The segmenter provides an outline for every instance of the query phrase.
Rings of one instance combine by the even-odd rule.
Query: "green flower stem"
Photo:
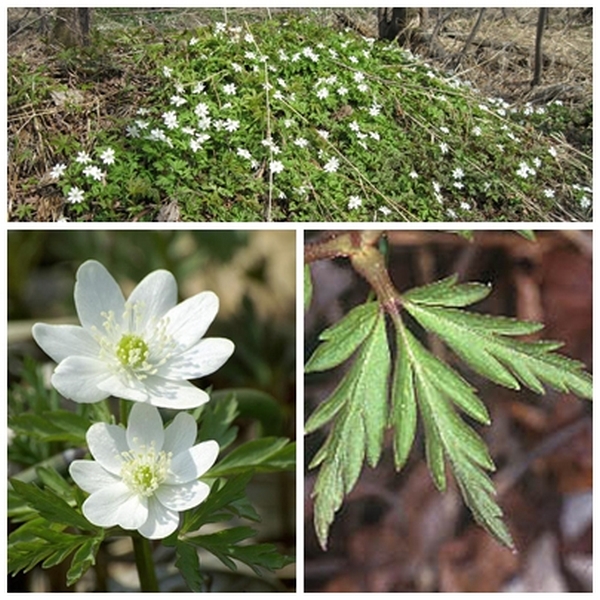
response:
[[[128,401],[121,399],[120,398],[119,403],[120,423],[125,427],[127,426],[129,411]]]
[[[159,589],[149,540],[139,535],[133,535],[132,537],[134,548],[134,552],[136,565],[140,582],[140,587],[142,592],[159,592]]]

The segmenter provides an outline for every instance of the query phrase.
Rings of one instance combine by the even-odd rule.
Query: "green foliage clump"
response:
[[[249,221],[254,220],[325,221],[549,220],[590,218],[591,161],[575,153],[571,147],[536,130],[526,113],[498,99],[484,98],[464,82],[436,70],[396,45],[317,25],[310,18],[294,17],[235,27],[220,23],[189,32],[169,34],[168,41],[147,43],[143,57],[154,79],[135,115],[118,128],[102,131],[83,154],[57,154],[55,164],[65,165],[52,175],[67,201],[66,215],[71,219],[122,220],[133,217],[145,220],[155,218],[161,202],[177,202],[183,220]]]

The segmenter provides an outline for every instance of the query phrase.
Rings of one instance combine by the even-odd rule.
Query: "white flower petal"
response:
[[[117,320],[121,319],[124,309],[124,297],[117,283],[103,265],[93,260],[88,260],[80,266],[77,272],[74,296],[78,315],[82,325],[87,329],[94,326],[103,331],[104,318],[101,313],[114,313]]]
[[[98,345],[86,330],[79,326],[69,325],[51,325],[40,323],[36,323],[32,329],[32,334],[36,342],[44,351],[49,356],[56,362],[59,363],[70,355],[77,354],[90,357],[94,357],[98,355]]]
[[[149,394],[146,388],[145,381],[134,378],[126,379],[120,377],[116,375],[112,375],[97,384],[98,388],[105,392],[104,397],[110,395],[124,399],[139,402],[145,402],[149,400]]]
[[[177,286],[175,278],[169,271],[163,270],[157,270],[146,276],[135,288],[129,297],[127,302],[132,305],[139,302],[143,307],[143,316],[138,325],[137,332],[143,332],[149,324],[159,320],[171,309],[177,304]]]
[[[56,368],[51,380],[53,386],[65,397],[79,403],[92,403],[105,399],[109,394],[100,387],[112,377],[108,371],[106,364],[99,360],[82,356],[70,356],[62,361]]]
[[[217,314],[219,306],[219,299],[213,292],[207,291],[198,294],[182,302],[170,310],[165,316],[168,321],[167,334],[171,335],[178,345],[181,352],[195,344],[205,333]]]
[[[154,406],[159,407],[181,410],[195,408],[209,401],[210,397],[206,392],[196,387],[187,381],[171,381],[155,376],[150,376],[144,382],[148,395],[148,402]]]
[[[176,530],[179,524],[179,516],[178,512],[169,509],[164,506],[155,498],[151,498],[148,504],[149,508],[147,519],[138,529],[140,534],[149,539],[161,539],[167,537]]]
[[[160,486],[156,491],[156,497],[164,506],[172,510],[179,511],[184,511],[196,506],[205,500],[210,491],[210,486],[202,482],[194,480],[185,484]]]
[[[86,438],[90,451],[94,459],[107,471],[115,475],[120,475],[121,468],[123,463],[122,454],[130,449],[127,444],[125,429],[119,426],[105,423],[94,423],[88,430]]]
[[[185,352],[175,357],[161,368],[159,369],[158,374],[171,378],[191,379],[203,377],[212,373],[219,369],[231,356],[235,348],[234,344],[231,340],[223,338],[207,338],[201,340]]]
[[[195,441],[197,433],[197,424],[193,417],[189,414],[181,412],[180,411],[169,425],[164,431],[164,441],[162,449],[166,452],[175,456],[191,447]]]
[[[163,446],[164,436],[164,431],[161,417],[157,408],[148,404],[136,403],[130,411],[126,435],[128,445],[131,450],[140,450],[144,448],[149,448],[153,446],[157,452],[161,450]]]
[[[95,492],[84,502],[82,509],[85,516],[89,521],[98,526],[107,527],[118,525],[125,529],[137,529],[144,524],[148,517],[148,510],[147,503],[143,497],[139,497],[131,492],[123,482]]]
[[[86,492],[91,493],[117,483],[122,480],[118,477],[110,473],[103,468],[98,462],[90,460],[77,460],[72,462],[69,468],[69,472],[76,484]]]
[[[173,457],[171,464],[171,474],[165,479],[165,483],[169,485],[187,483],[198,478],[204,474],[215,462],[219,452],[219,446],[217,442],[213,440],[209,440],[201,443]]]

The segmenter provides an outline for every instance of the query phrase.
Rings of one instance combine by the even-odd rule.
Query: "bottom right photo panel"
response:
[[[590,592],[592,585],[592,230],[421,231],[397,230],[305,231],[304,249],[305,543],[305,592]]]

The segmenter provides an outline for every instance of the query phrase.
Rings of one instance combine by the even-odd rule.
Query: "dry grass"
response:
[[[486,95],[502,98],[510,102],[526,101],[531,98],[530,83],[533,75],[535,39],[539,8],[487,8],[480,27],[458,66],[453,61],[464,50],[466,41],[477,20],[479,9],[457,9],[429,9],[428,17],[421,26],[422,38],[415,43],[415,50],[430,62],[443,69],[452,69],[462,78],[470,81]],[[540,89],[558,85],[565,101],[582,102],[591,101],[593,65],[592,41],[593,35],[591,17],[585,19],[580,8],[559,8],[550,10],[543,38],[544,64]],[[345,9],[344,13],[356,23],[358,29],[377,37],[376,9]],[[436,35],[438,53],[431,53],[430,37],[440,20],[444,23]],[[323,24],[334,23],[336,10],[322,9]],[[419,22],[416,14],[412,22]]]
[[[486,94],[500,96],[511,102],[529,98],[534,61],[534,48],[538,9],[487,9],[480,29],[459,68],[463,77],[470,80]],[[592,100],[592,26],[582,22],[579,16],[581,9],[551,9],[549,16],[549,22],[543,38],[543,50],[544,60],[541,87],[561,85],[564,89],[563,100],[582,102]],[[465,38],[472,28],[477,15],[459,15],[448,22],[447,29],[440,37],[440,43],[449,54],[461,52]]]

